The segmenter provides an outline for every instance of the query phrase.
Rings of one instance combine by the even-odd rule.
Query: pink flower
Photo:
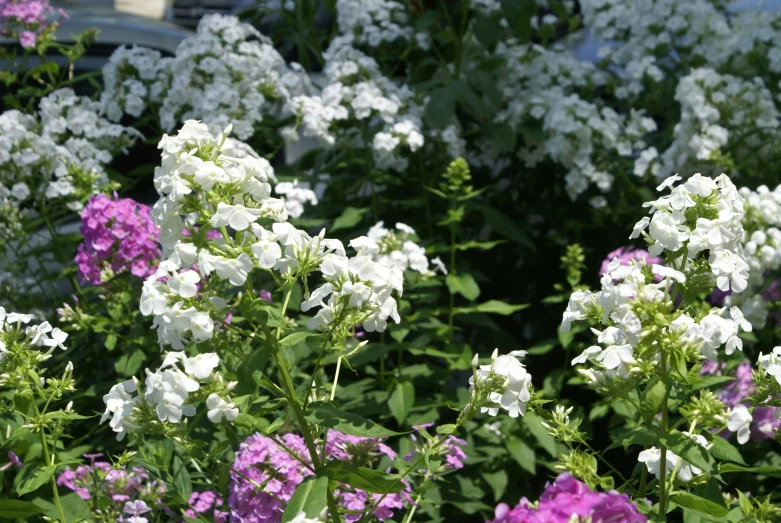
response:
[[[31,48],[35,47],[37,35],[31,31],[25,30],[20,33],[19,38],[20,44],[25,48]]]
[[[628,265],[631,260],[645,260],[647,265],[658,264],[662,264],[662,259],[658,257],[652,257],[647,251],[640,249],[636,249],[633,247],[619,247],[619,248],[609,253],[602,263],[599,274],[600,277],[606,272],[609,264],[615,258],[619,258],[622,265]]]

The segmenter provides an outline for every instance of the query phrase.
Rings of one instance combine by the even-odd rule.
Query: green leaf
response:
[[[87,502],[80,497],[75,491],[68,494],[60,494],[60,502],[67,521],[72,523],[76,522],[78,517],[86,521],[91,521],[89,508],[87,506]],[[38,506],[42,508],[44,514],[55,521],[59,521],[61,516],[58,507],[53,503],[47,499],[37,497],[32,501]]]
[[[498,300],[489,300],[489,301],[479,304],[473,307],[463,308],[457,308],[454,312],[458,314],[463,313],[473,313],[477,312],[482,313],[490,313],[508,316],[518,311],[523,310],[529,307],[529,304],[511,305]]]
[[[365,208],[356,208],[348,206],[339,217],[336,218],[332,227],[331,226],[330,232],[342,229],[346,229],[355,226],[360,222],[362,217],[369,209]]]
[[[0,502],[0,514],[3,518],[12,519],[26,519],[32,516],[42,513],[44,509],[30,502],[26,501],[6,499],[2,499]]]
[[[23,414],[27,414],[32,404],[33,400],[33,391],[30,389],[26,389],[18,392],[13,396],[13,401],[16,408],[19,412]]]
[[[446,88],[438,88],[431,91],[428,103],[425,109],[425,116],[435,128],[444,129],[447,125],[451,123],[455,113],[456,95],[454,90]]]
[[[412,383],[408,382],[399,382],[396,386],[390,398],[388,405],[393,416],[399,425],[403,423],[415,402],[415,389]]]
[[[633,445],[650,446],[656,444],[658,440],[658,436],[654,433],[645,429],[633,429],[626,432],[620,436],[605,449],[608,450],[619,447]]]
[[[737,463],[742,465],[746,465],[746,463],[742,457],[738,449],[730,443],[724,437],[714,436],[712,442],[713,444],[710,450],[711,454],[715,459]]]
[[[48,412],[44,415],[44,419],[49,420],[65,420],[70,421],[75,420],[79,420],[92,418],[97,416],[87,416],[81,415],[71,411],[66,412],[64,411],[51,411],[53,412]]]
[[[665,394],[665,387],[664,383],[655,377],[648,384],[642,393],[640,405],[642,414],[647,426],[651,425],[653,419],[661,410]]]
[[[282,515],[282,523],[288,522],[294,519],[299,513],[304,512],[307,518],[317,519],[327,504],[328,478],[324,476],[320,477],[316,477],[310,476],[297,486]]]
[[[330,479],[341,482],[356,488],[372,493],[382,494],[389,493],[396,493],[406,488],[399,475],[393,474],[389,474],[376,470],[357,466],[348,462],[335,460],[327,463],[327,474]]]
[[[446,283],[451,294],[460,294],[467,299],[471,301],[476,299],[480,293],[480,289],[472,276],[468,274],[461,274],[457,275],[452,273],[446,277]]]
[[[174,457],[173,465],[174,485],[175,485],[177,494],[187,503],[192,493],[192,482],[188,471],[181,459],[177,456]]]
[[[687,492],[682,492],[671,495],[670,500],[679,505],[682,509],[692,511],[703,517],[712,518],[722,518],[726,516],[728,512],[726,508],[714,502]]]
[[[236,390],[237,395],[252,394],[256,392],[261,380],[261,377],[270,356],[270,352],[267,346],[263,346],[252,351],[248,357],[240,364],[236,372],[238,384]]]
[[[120,375],[124,377],[134,376],[141,367],[146,359],[146,353],[141,349],[135,349],[132,353],[128,354],[128,353],[123,354],[114,364],[115,371]]]
[[[329,404],[320,402],[314,402],[309,405],[305,417],[309,421],[313,423],[337,430],[349,435],[365,437],[386,437],[395,436],[403,434],[398,432],[392,431],[370,421],[357,415],[345,412]]]
[[[273,328],[283,326],[285,321],[277,306],[261,298],[255,298],[247,297],[240,302],[240,312],[244,318],[257,324],[266,325]]]
[[[660,443],[668,448],[686,461],[708,473],[716,473],[715,466],[715,462],[707,449],[706,449],[684,434],[678,432],[659,436]]]
[[[546,451],[552,458],[557,458],[559,454],[555,439],[550,435],[542,424],[542,419],[536,414],[532,412],[527,412],[525,416],[525,424],[537,441]]]
[[[297,345],[303,341],[309,338],[314,337],[323,337],[319,334],[314,332],[296,332],[290,334],[281,340],[279,343],[281,347],[291,347]]]
[[[482,475],[485,480],[491,488],[493,492],[495,502],[499,501],[504,493],[508,484],[508,475],[506,471],[500,469],[495,472],[484,472]]]
[[[531,23],[531,19],[538,9],[535,0],[501,0],[501,4],[504,16],[510,27],[522,43],[527,42],[531,39],[532,32]]]
[[[47,466],[35,468],[26,476],[16,488],[17,494],[21,496],[34,491],[49,481],[55,472],[58,465],[47,465]]]
[[[493,51],[497,44],[502,33],[500,26],[500,19],[494,15],[489,17],[480,17],[475,20],[473,28],[477,40],[489,51]]]
[[[515,221],[511,219],[500,211],[488,205],[482,204],[474,204],[471,205],[484,214],[485,219],[488,224],[495,229],[498,234],[512,241],[522,245],[536,252],[536,247],[527,234],[524,233]]]
[[[116,346],[117,340],[117,336],[114,334],[109,334],[106,339],[104,343],[104,347],[109,351],[113,351]]]
[[[760,474],[774,477],[781,478],[781,467],[775,466],[748,467],[736,464],[726,463],[719,467],[719,473],[742,472],[750,472],[756,474]]]
[[[473,241],[469,241],[457,244],[455,246],[457,250],[464,251],[471,249],[480,249],[485,251],[490,250],[497,246],[507,242],[507,240],[495,240],[497,241],[481,242]]]
[[[506,443],[507,448],[514,460],[525,470],[534,476],[536,473],[536,458],[534,450],[522,440],[514,437],[509,437]]]

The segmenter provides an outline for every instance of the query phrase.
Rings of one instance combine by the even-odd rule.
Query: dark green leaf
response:
[[[343,433],[355,436],[368,437],[385,437],[396,436],[402,434],[385,428],[357,415],[345,412],[329,404],[320,402],[314,402],[309,405],[305,417],[309,421],[316,424],[337,430]]]
[[[173,467],[174,484],[176,488],[176,493],[187,503],[192,493],[192,482],[188,471],[181,459],[177,456],[174,456]]]
[[[495,502],[499,501],[507,488],[508,480],[508,475],[506,471],[500,469],[495,472],[484,472],[482,475],[485,480],[491,488],[493,492]]]
[[[632,429],[620,436],[611,444],[605,449],[608,450],[622,446],[639,445],[647,447],[656,444],[658,437],[655,433],[645,429]]]
[[[443,129],[450,124],[454,116],[455,112],[456,94],[454,90],[446,88],[439,88],[431,91],[428,103],[425,109],[425,116],[435,128]]]
[[[346,229],[355,226],[360,222],[362,217],[369,210],[365,208],[356,208],[348,206],[339,217],[336,218],[333,225],[330,230],[330,232],[342,229]]]
[[[481,44],[489,51],[493,51],[497,44],[502,32],[500,25],[500,19],[494,15],[489,17],[481,17],[475,20],[473,28],[476,37]]]
[[[399,475],[389,474],[376,470],[357,466],[345,461],[330,461],[327,465],[327,474],[330,479],[341,482],[356,488],[372,493],[382,494],[389,493],[396,493],[406,488]]]
[[[536,459],[534,450],[522,440],[514,437],[509,437],[506,443],[508,450],[515,461],[524,469],[533,475],[536,474]]]
[[[710,519],[715,518],[722,518],[726,516],[728,512],[726,508],[714,502],[687,492],[683,492],[671,495],[670,499],[685,510],[689,510],[693,511],[699,515]]]
[[[711,454],[715,459],[737,463],[742,465],[746,465],[746,463],[742,457],[738,449],[722,437],[716,436],[713,439],[713,444],[710,450]]]
[[[715,473],[715,462],[710,454],[707,450],[692,439],[681,433],[673,433],[664,435],[659,438],[660,443],[671,450],[686,461],[708,473],[712,472]]]
[[[522,231],[517,222],[511,219],[503,213],[491,206],[483,204],[474,204],[470,204],[484,215],[487,224],[494,228],[498,234],[512,241],[522,245],[533,251],[537,250],[533,243],[526,233]]]
[[[26,519],[32,516],[42,513],[44,509],[30,502],[18,500],[2,499],[0,502],[0,514],[3,518],[12,519]]]
[[[239,395],[251,394],[257,391],[258,386],[270,355],[269,350],[265,345],[252,351],[248,357],[240,364],[236,372],[238,384],[235,392]]]
[[[415,401],[415,389],[412,383],[408,382],[402,382],[396,384],[394,391],[391,395],[388,405],[391,412],[398,424],[402,424],[413,406]]]

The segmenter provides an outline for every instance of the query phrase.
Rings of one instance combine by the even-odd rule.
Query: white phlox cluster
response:
[[[410,269],[423,274],[430,274],[429,261],[425,253],[425,249],[410,239],[415,233],[414,229],[402,223],[397,223],[394,229],[384,228],[384,222],[380,221],[369,229],[367,236],[379,245],[379,253],[375,256],[376,261],[385,265],[395,265],[402,270]]]
[[[366,45],[370,47],[377,47],[383,44],[389,44],[399,40],[406,42],[413,36],[413,30],[410,22],[405,3],[394,0],[336,0],[337,23],[340,33],[351,40],[354,45]]]
[[[481,412],[495,417],[500,410],[505,410],[511,418],[525,415],[528,402],[531,398],[531,376],[519,359],[526,355],[526,351],[513,351],[506,355],[498,356],[498,351],[493,351],[491,365],[484,365],[477,367],[477,355],[473,361],[473,375],[469,380],[470,387],[469,391],[471,395],[479,394],[484,389],[488,389],[487,402],[480,407]]]
[[[117,440],[122,441],[128,432],[141,428],[142,418],[139,409],[146,408],[153,410],[159,422],[180,423],[183,417],[193,417],[196,413],[195,402],[205,399],[208,418],[214,423],[219,423],[224,419],[230,422],[238,417],[238,410],[226,394],[236,386],[235,382],[224,384],[221,375],[215,371],[220,361],[216,353],[202,353],[190,358],[182,352],[167,352],[161,367],[153,372],[147,369],[143,385],[136,378],[114,385],[103,398],[106,409],[100,420],[101,424],[110,419],[109,425],[116,434]]]
[[[44,200],[61,202],[74,211],[82,210],[84,201],[110,184],[104,168],[118,152],[124,152],[141,135],[134,129],[112,123],[101,116],[101,105],[85,97],[79,97],[70,89],[65,88],[53,92],[40,100],[38,116],[27,115],[13,109],[0,114],[0,237],[13,234],[19,230],[22,218],[29,219],[36,215],[36,204]]]
[[[34,317],[30,314],[24,314],[6,311],[5,307],[0,307],[0,363],[4,360],[9,350],[9,345],[13,342],[20,339],[33,346],[46,348],[49,355],[56,347],[66,351],[64,343],[69,335],[57,327],[53,328],[49,322],[45,321],[39,324],[30,324]],[[21,338],[17,337],[13,331],[22,330],[23,328],[25,336]],[[0,375],[0,380],[4,379]]]
[[[117,121],[125,112],[137,117],[146,105],[157,107],[162,128],[170,131],[187,119],[201,119],[215,134],[232,123],[235,134],[241,139],[248,139],[253,135],[255,127],[267,116],[276,118],[289,114],[288,103],[292,97],[308,92],[311,87],[308,77],[297,63],[288,65],[269,40],[249,24],[240,22],[237,17],[214,14],[205,16],[200,21],[195,35],[183,41],[179,46],[173,58],[162,58],[155,52],[145,48],[118,49],[103,70],[108,77],[107,90],[103,101],[110,116]]]
[[[667,477],[675,471],[677,466],[677,479],[682,482],[688,482],[692,480],[694,476],[702,473],[702,470],[684,460],[668,448],[665,457],[665,477]],[[662,461],[661,450],[655,446],[642,451],[638,456],[638,461],[645,464],[649,473],[653,474],[658,480],[661,476],[661,463]],[[693,440],[699,445],[709,450],[713,445],[708,443],[704,436],[698,434],[694,434],[684,431],[683,434]]]
[[[284,196],[286,209],[289,217],[294,218],[298,218],[303,214],[305,204],[318,205],[318,200],[315,192],[308,187],[308,183],[300,185],[297,179],[292,182],[278,182],[273,190],[276,194]]]

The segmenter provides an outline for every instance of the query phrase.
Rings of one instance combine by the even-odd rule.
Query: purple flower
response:
[[[272,438],[255,433],[241,444],[233,466],[228,503],[231,519],[245,523],[279,523],[286,504],[291,498],[296,487],[307,477],[314,474],[308,466],[311,462],[303,437],[293,434],[284,434],[280,439],[282,444],[295,453],[298,459],[294,458]],[[395,453],[378,438],[365,438],[343,434],[336,431],[329,431],[325,447],[327,459],[347,461],[360,466],[370,466],[381,455],[395,457]],[[369,498],[366,492],[341,484],[335,493],[340,504],[348,510],[363,510]],[[373,513],[381,522],[393,516],[393,509],[400,509],[403,504],[402,494],[390,494],[380,503]],[[350,522],[357,521],[361,514],[346,514],[346,519]],[[266,484],[262,491],[256,492],[256,484]],[[373,500],[377,501],[382,496],[374,495]]]
[[[637,505],[630,501],[629,496],[612,490],[606,493],[592,491],[588,486],[566,473],[561,473],[552,484],[548,483],[537,507],[533,509],[526,498],[522,498],[517,507],[511,509],[505,504],[499,504],[495,510],[495,519],[487,523],[567,523],[573,520],[573,516],[580,518],[590,518],[591,523],[644,523],[648,519],[637,511]]]
[[[25,48],[31,48],[35,47],[37,35],[31,31],[25,30],[20,33],[19,38],[20,44]]]
[[[622,265],[628,265],[631,260],[645,260],[647,265],[658,264],[662,263],[662,259],[658,257],[652,257],[647,251],[640,249],[636,249],[633,247],[619,247],[619,248],[609,253],[603,262],[600,269],[599,276],[604,275],[609,265],[614,258],[619,258]]]
[[[268,291],[264,289],[262,289],[259,294],[260,298],[265,300],[269,302],[273,302],[272,294]]]
[[[130,199],[118,199],[115,193],[113,200],[105,195],[93,196],[85,207],[81,214],[82,223],[80,231],[84,237],[84,242],[79,247],[75,261],[78,265],[80,274],[85,281],[96,285],[101,283],[101,272],[108,267],[115,273],[127,271],[140,278],[146,278],[154,272],[161,253],[158,243],[158,230],[150,215],[151,209]]]
[[[38,36],[50,27],[47,15],[55,13],[48,0],[18,0],[12,1],[0,0],[0,34],[19,38],[20,44],[26,48],[34,47]],[[60,8],[60,15],[67,16]]]
[[[190,509],[185,510],[185,515],[194,519],[198,519],[198,514],[205,514],[214,507],[212,514],[215,523],[226,523],[229,512],[217,509],[222,505],[223,499],[218,493],[211,491],[205,491],[203,492],[193,492],[190,497],[189,501]]]
[[[4,465],[0,467],[0,471],[6,470],[13,466],[20,468],[22,468],[23,464],[19,457],[13,452],[9,450],[8,455],[10,461]]]

